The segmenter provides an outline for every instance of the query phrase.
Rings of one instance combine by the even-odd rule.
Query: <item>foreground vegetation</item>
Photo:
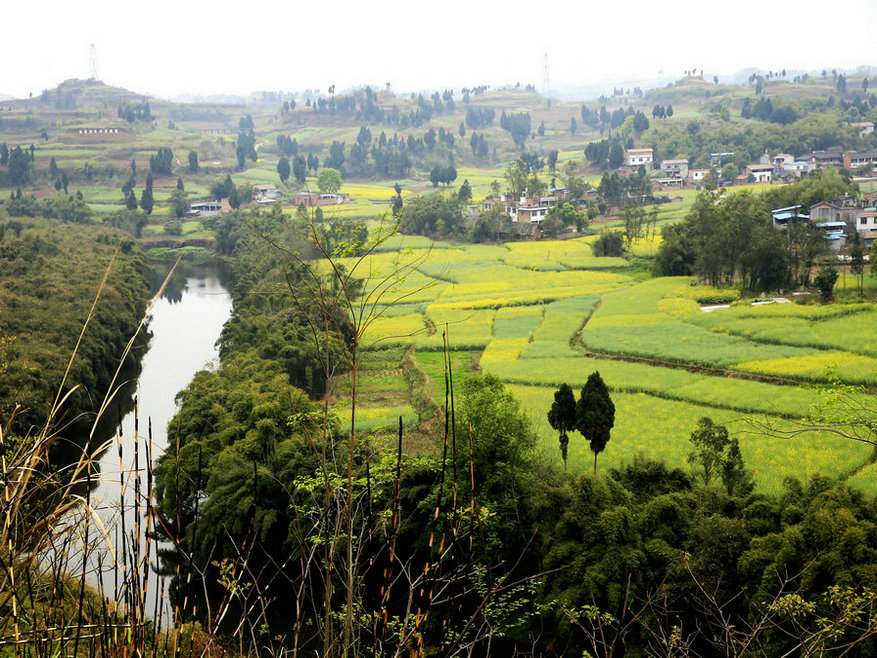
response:
[[[855,190],[847,179],[831,174],[766,194],[686,194],[676,208],[658,208],[652,230],[631,235],[628,215],[592,217],[594,231],[616,227],[625,233],[623,255],[605,256],[597,233],[561,241],[501,243],[459,222],[459,193],[445,192],[455,224],[423,217],[438,241],[399,233],[395,220],[433,203],[408,193],[427,188],[425,173],[454,160],[479,195],[505,173],[502,163],[536,138],[517,129],[524,116],[489,121],[482,108],[536,98],[525,91],[486,97],[483,91],[466,99],[494,147],[486,156],[452,138],[469,119],[440,96],[431,148],[424,102],[411,98],[409,120],[379,115],[377,97],[364,92],[350,108],[342,98],[309,104],[315,125],[304,125],[301,108],[264,109],[254,122],[237,108],[215,108],[216,115],[192,117],[184,107],[154,107],[175,119],[166,129],[152,122],[143,103],[119,106],[131,135],[66,181],[85,190],[82,199],[66,192],[30,199],[46,182],[39,163],[55,146],[71,157],[78,137],[47,132],[24,192],[7,202],[1,224],[4,342],[0,370],[4,502],[0,581],[0,646],[9,655],[225,654],[414,655],[800,655],[874,653],[874,529],[875,355],[867,340],[877,310],[869,297],[846,304],[754,303],[751,294],[810,283],[802,236],[780,235],[762,221],[769,207]],[[99,408],[110,425],[116,410],[94,403],[110,390],[126,332],[134,335],[145,306],[145,273],[135,239],[91,225],[100,221],[152,240],[163,234],[190,240],[200,258],[208,245],[231,262],[235,309],[220,341],[220,366],[199,373],[181,394],[171,445],[144,468],[132,495],[138,527],[103,528],[90,495],[98,444],[60,461],[54,451],[68,418]],[[575,106],[583,125],[577,136],[563,104],[547,109],[541,146],[565,144],[560,161],[578,158],[585,140],[613,131],[604,148],[590,149],[598,171],[623,139],[654,143],[666,154],[694,148],[693,161],[730,143],[744,155],[773,128],[767,118],[725,118],[744,90],[719,90],[721,107],[694,126],[643,121],[620,105],[621,121]],[[335,214],[241,209],[201,221],[167,223],[175,197],[204,197],[227,176],[243,198],[248,184],[273,181],[292,132],[322,157],[321,170],[349,158],[343,183],[355,201]],[[568,383],[576,394],[596,378],[606,383],[615,421],[599,447],[571,430],[564,444],[548,415],[557,387]],[[352,131],[360,119],[394,126],[425,146],[399,174],[402,215],[366,226],[350,218],[376,217],[390,203],[389,153],[400,153],[399,140]],[[818,136],[861,144],[841,121],[806,117],[787,131],[809,149]],[[86,286],[98,287],[100,266],[117,243],[121,246],[84,340],[76,348]],[[154,169],[156,210],[127,208],[118,188],[147,168]],[[86,587],[86,569],[73,555],[107,544],[117,580]],[[91,398],[68,397],[54,416],[50,405],[69,353],[75,353],[66,386],[85,383]],[[145,593],[157,579],[174,612],[171,620],[147,609]],[[705,98],[680,104],[671,88],[634,102],[671,101],[688,123]],[[211,120],[238,131],[238,143],[198,133]],[[186,170],[179,146],[199,153]],[[370,138],[380,148],[355,154]],[[282,189],[287,199],[306,179]],[[659,269],[681,261],[686,272]],[[173,242],[155,246],[165,259]],[[729,305],[704,314],[702,304]],[[706,140],[718,121],[729,124]]]

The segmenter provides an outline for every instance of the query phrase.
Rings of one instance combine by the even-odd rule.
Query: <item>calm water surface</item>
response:
[[[122,418],[120,437],[116,436],[100,460],[100,481],[92,494],[93,503],[98,507],[113,550],[104,546],[90,556],[93,583],[101,580],[105,591],[118,595],[120,562],[128,561],[128,569],[136,553],[128,542],[122,542],[122,525],[124,521],[125,537],[132,538],[137,514],[135,504],[136,484],[135,453],[139,457],[141,537],[145,531],[146,456],[150,451],[154,461],[168,446],[167,426],[177,409],[174,397],[185,388],[197,372],[216,363],[218,355],[217,342],[223,325],[230,315],[232,307],[231,297],[222,282],[217,267],[197,266],[178,274],[162,296],[154,301],[149,326],[152,337],[142,361],[142,372],[135,385],[138,402],[139,429],[135,432],[134,411]],[[153,616],[160,589],[159,579],[154,572],[149,575],[145,604],[146,616]],[[153,440],[149,446],[147,428],[151,419]],[[154,543],[150,555],[150,564],[156,564]],[[162,618],[167,619],[168,609],[166,599]],[[124,520],[120,513],[124,498]],[[119,456],[120,442],[122,450],[121,463]],[[144,555],[141,551],[139,562],[143,561]]]

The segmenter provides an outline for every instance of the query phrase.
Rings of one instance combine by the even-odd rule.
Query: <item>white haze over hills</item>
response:
[[[336,94],[365,84],[402,93],[490,85],[497,87],[531,84],[541,92],[548,62],[550,88],[557,97],[593,97],[612,91],[613,86],[660,86],[683,77],[685,70],[703,69],[705,80],[731,81],[745,69],[798,71],[847,70],[877,62],[869,26],[877,25],[876,0],[846,0],[837,9],[817,0],[735,7],[713,4],[672,7],[650,0],[592,3],[564,1],[548,6],[509,0],[501,4],[448,0],[426,12],[416,11],[407,0],[336,0],[334,4],[254,1],[241,8],[224,2],[153,0],[149,3],[119,3],[114,0],[91,0],[87,3],[8,2],[3,10],[4,26],[39,25],[39,45],[35,45],[32,29],[7,29],[0,43],[0,92],[20,98],[35,97],[63,80],[91,78],[90,44],[95,44],[97,76],[105,84],[168,99],[179,97],[246,97],[251,90],[298,91],[335,88]]]
[[[603,95],[610,96],[615,88],[631,89],[638,87],[644,91],[664,87],[679,80],[682,75],[654,75],[656,76],[617,80],[607,79],[586,84],[549,83],[549,94],[551,98],[567,101],[586,101],[595,99]],[[266,90],[242,90],[238,93],[195,94],[191,93],[164,96],[158,93],[138,92],[148,96],[176,102],[190,103],[243,104],[257,101]],[[703,79],[712,83],[713,75],[717,75],[720,84],[745,84],[753,73],[766,75],[768,71],[748,66],[731,75],[721,75],[704,70]],[[275,92],[279,91],[294,97],[311,97],[327,94],[326,89],[285,89],[269,91]],[[877,78],[877,66],[862,65],[854,68],[836,68],[838,73],[855,73]],[[433,87],[393,90],[398,96],[405,96],[411,93],[430,93],[450,88],[440,84]],[[831,71],[829,67],[810,69],[787,69],[786,79],[790,80],[796,76],[806,73],[814,77],[820,76],[823,70]],[[343,89],[336,89],[336,96],[358,88],[364,88],[369,83],[362,83]],[[542,81],[522,81],[521,85],[532,84],[540,94],[543,90]],[[492,90],[514,88],[514,83],[491,85]],[[16,100],[16,96],[0,93],[0,101]],[[382,89],[383,85],[371,82],[372,89]],[[460,87],[453,90],[459,97]],[[130,88],[122,83],[121,88]]]

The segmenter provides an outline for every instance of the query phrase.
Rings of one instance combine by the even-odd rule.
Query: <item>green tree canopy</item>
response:
[[[572,388],[564,382],[554,394],[554,401],[548,413],[548,420],[551,427],[559,432],[559,439],[561,454],[565,471],[567,466],[568,445],[569,441],[567,431],[575,429],[576,417],[576,401]]]
[[[147,177],[147,184],[141,194],[140,206],[147,214],[151,214],[154,206],[154,201],[153,190],[151,182],[151,177]]]
[[[317,184],[319,191],[327,193],[336,193],[341,189],[342,181],[340,173],[335,169],[327,167],[320,170],[317,179]]]
[[[33,164],[29,156],[22,150],[21,146],[17,146],[11,152],[9,156],[8,169],[10,181],[13,186],[23,185],[30,181],[33,171]]]
[[[462,383],[460,401],[456,411],[457,437],[468,437],[471,427],[472,455],[476,490],[479,499],[493,511],[512,509],[521,491],[521,479],[529,472],[531,455],[536,443],[536,436],[531,428],[529,419],[514,396],[506,390],[503,383],[493,375],[471,376]],[[467,450],[458,450],[458,470],[466,473],[469,469],[469,456]]]
[[[282,157],[278,162],[277,167],[277,171],[280,179],[282,183],[286,183],[290,176],[290,164],[288,158]]]
[[[188,193],[183,189],[175,188],[171,193],[168,203],[174,217],[184,217],[191,207],[188,200]]]
[[[589,375],[576,406],[576,428],[589,442],[591,450],[594,454],[594,471],[596,475],[597,459],[598,454],[604,450],[610,438],[611,430],[614,425],[615,415],[615,407],[609,394],[608,388],[599,373],[595,371]]]

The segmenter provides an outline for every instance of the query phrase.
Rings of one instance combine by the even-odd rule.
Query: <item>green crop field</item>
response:
[[[815,472],[837,478],[850,476],[870,463],[874,450],[867,445],[816,432],[789,439],[767,437],[757,431],[753,425],[736,413],[696,404],[656,398],[646,394],[612,393],[616,410],[616,421],[607,448],[598,458],[598,469],[603,470],[630,462],[634,456],[640,455],[663,460],[671,467],[688,468],[686,458],[690,450],[688,437],[700,417],[709,416],[716,422],[727,426],[732,437],[738,438],[744,458],[760,490],[771,493],[780,493],[783,479],[788,474],[804,479]],[[511,390],[534,419],[542,451],[550,459],[560,464],[557,432],[550,428],[545,415],[552,402],[554,388],[511,385]],[[569,469],[575,472],[588,471],[593,468],[593,454],[580,434],[573,434],[570,439],[568,461]],[[859,483],[860,475],[852,481]]]
[[[776,492],[786,474],[806,478],[815,470],[869,489],[873,451],[869,446],[816,432],[791,439],[771,438],[757,432],[758,424],[786,428],[806,415],[820,394],[807,383],[823,384],[835,376],[847,383],[877,384],[877,360],[869,355],[874,347],[855,340],[869,331],[876,312],[873,304],[827,305],[770,304],[752,306],[735,292],[700,286],[688,277],[639,281],[624,273],[631,263],[620,258],[617,267],[606,268],[590,253],[589,238],[564,241],[491,245],[431,244],[422,238],[393,238],[393,251],[380,252],[357,264],[359,274],[371,276],[364,288],[375,292],[378,280],[400,267],[408,273],[396,280],[365,335],[379,345],[416,349],[414,359],[427,376],[429,397],[441,407],[444,399],[444,332],[451,350],[456,377],[470,372],[472,363],[505,381],[530,413],[549,459],[558,460],[557,437],[544,418],[557,385],[567,382],[577,390],[596,369],[610,388],[617,407],[616,424],[608,449],[600,458],[601,468],[616,467],[643,453],[685,468],[689,436],[699,418],[707,416],[730,427],[761,490]],[[576,472],[592,468],[593,457],[580,437],[571,443],[569,467]],[[697,303],[733,303],[731,308],[703,313]],[[393,403],[391,413],[378,417],[398,417],[401,403]]]

